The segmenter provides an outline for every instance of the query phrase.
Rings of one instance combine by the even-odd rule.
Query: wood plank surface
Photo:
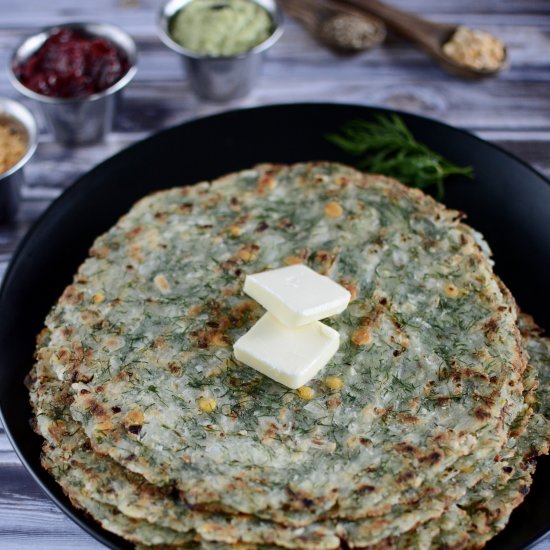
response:
[[[40,143],[36,154],[27,167],[21,214],[15,224],[0,226],[0,281],[18,243],[35,219],[80,175],[118,151],[160,129],[198,117],[228,109],[282,102],[333,101],[385,106],[427,115],[470,130],[515,154],[550,177],[550,0],[390,0],[394,5],[436,20],[460,23],[489,30],[505,40],[508,46],[511,67],[498,78],[479,82],[463,82],[440,71],[426,56],[395,36],[389,36],[384,46],[350,57],[337,56],[324,49],[292,20],[287,20],[285,34],[267,56],[259,82],[249,97],[222,104],[201,102],[192,95],[177,56],[165,48],[156,35],[155,18],[160,2],[156,0],[96,0],[86,3],[73,0],[0,0],[0,95],[19,99],[36,113],[41,127]],[[54,142],[34,104],[16,93],[9,83],[6,70],[13,49],[24,36],[41,27],[71,20],[99,20],[119,24],[136,39],[140,54],[138,75],[126,90],[123,109],[118,113],[114,130],[104,144],[67,150]],[[5,432],[0,425],[0,550],[42,549],[47,550],[98,549],[103,547],[67,519],[43,493],[23,467],[13,450]],[[550,538],[536,546],[536,550],[550,550]]]

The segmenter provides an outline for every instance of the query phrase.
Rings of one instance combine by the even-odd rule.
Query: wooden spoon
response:
[[[444,52],[443,47],[458,30],[459,26],[450,24],[432,22],[421,18],[415,15],[390,6],[378,0],[345,0],[346,3],[378,17],[393,31],[419,46],[432,57],[447,71],[463,78],[479,78],[491,76],[499,72],[506,64],[507,52],[504,48],[504,58],[497,69],[484,69],[476,68],[459,62],[450,57]]]
[[[386,33],[385,25],[378,18],[348,6],[329,0],[279,0],[280,4],[287,13],[300,21],[312,35],[325,45],[339,52],[355,52],[368,49],[380,43],[384,40]]]

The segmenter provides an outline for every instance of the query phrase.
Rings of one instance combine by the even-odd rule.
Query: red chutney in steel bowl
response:
[[[127,56],[110,41],[104,38],[89,36],[80,31],[67,28],[60,28],[47,38],[41,47],[25,61],[13,67],[14,74],[21,83],[32,91],[45,96],[64,98],[78,98],[98,93],[110,87],[126,74],[130,67]]]

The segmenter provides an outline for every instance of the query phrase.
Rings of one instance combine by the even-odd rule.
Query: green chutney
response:
[[[170,30],[172,38],[183,47],[198,54],[220,57],[225,57],[240,54],[250,50],[268,38],[273,33],[273,21],[267,10],[252,0],[193,0],[173,16],[171,21]]]

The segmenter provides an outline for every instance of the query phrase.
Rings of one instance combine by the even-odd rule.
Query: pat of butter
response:
[[[301,326],[342,312],[347,306],[351,297],[350,292],[329,278],[321,275],[303,265],[295,265],[246,276],[243,291],[258,302],[281,322],[289,327]]]
[[[234,355],[240,361],[278,382],[292,389],[302,386],[315,376],[321,368],[327,364],[339,347],[339,333],[326,325],[317,321],[304,326],[291,329],[281,323],[270,313],[266,313],[255,325],[234,344]]]

